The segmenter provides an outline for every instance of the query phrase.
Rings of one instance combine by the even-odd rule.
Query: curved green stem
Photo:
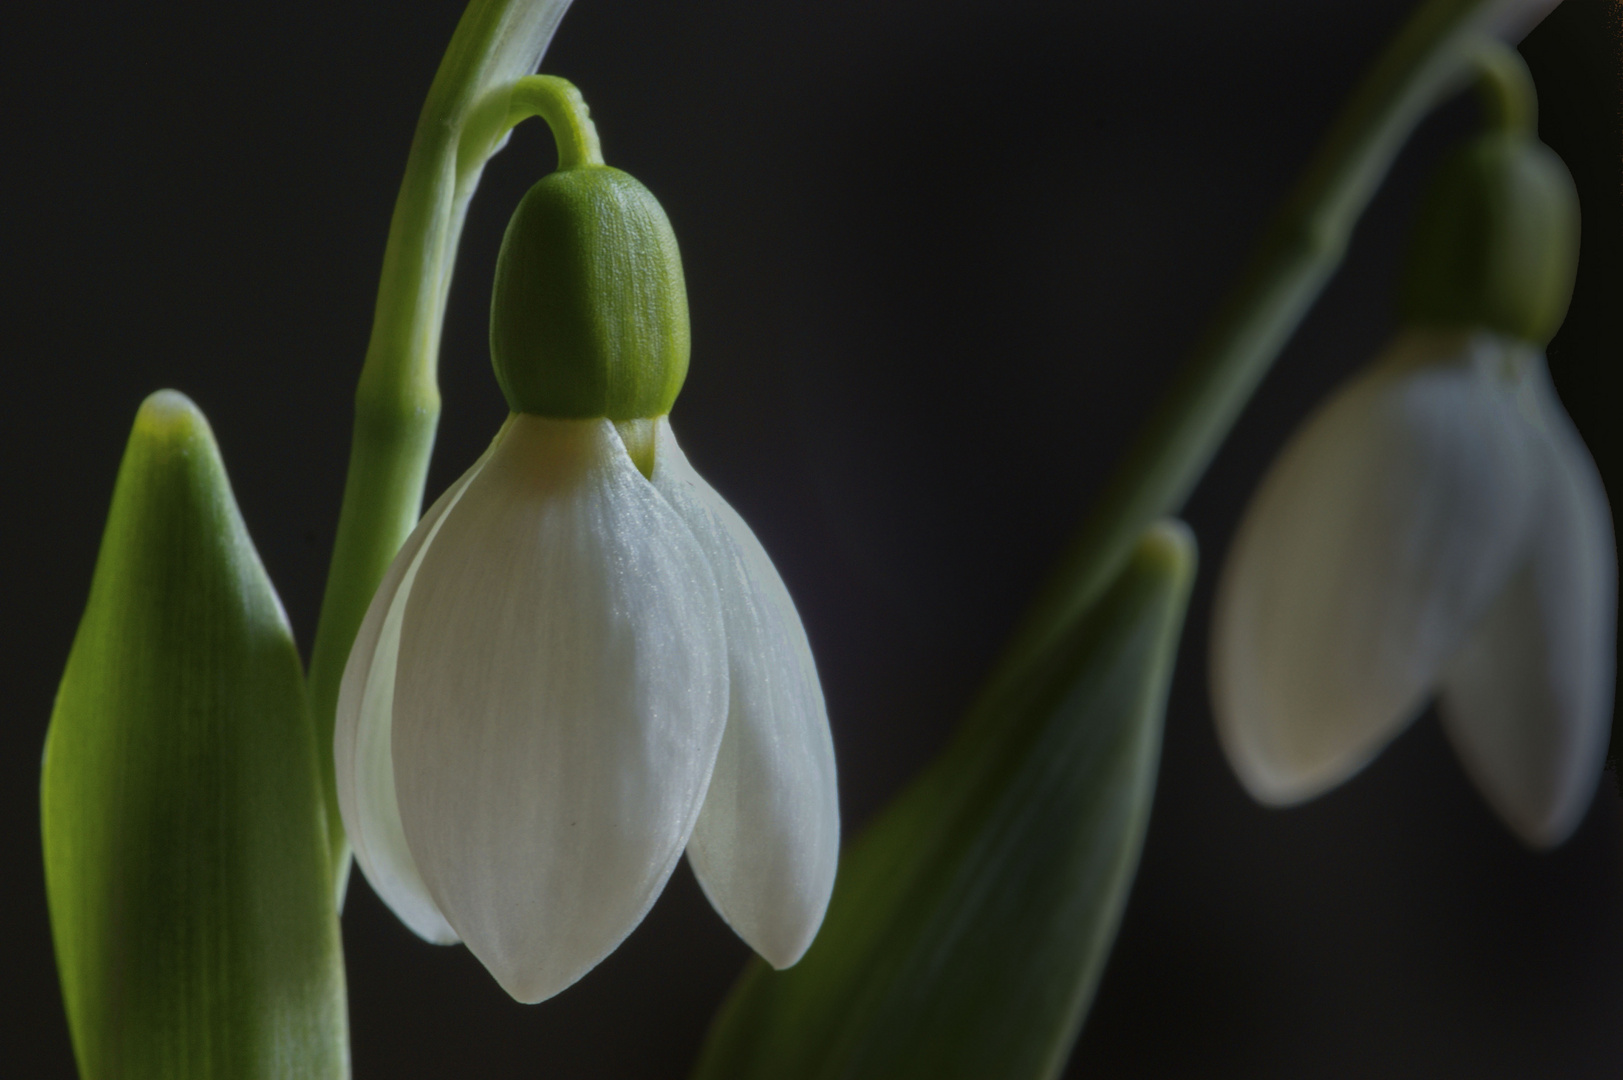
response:
[[[1355,224],[1413,130],[1432,109],[1482,73],[1496,90],[1513,84],[1498,34],[1520,34],[1552,5],[1546,0],[1428,0],[1380,57],[1355,92],[1266,233],[1237,286],[1223,304],[1115,472],[1102,495],[1022,621],[983,694],[983,705],[994,701],[1019,680],[1113,581],[1139,536],[1158,518],[1176,515],[1271,364],[1341,262]]]
[[[539,115],[552,130],[556,142],[559,170],[604,163],[598,136],[583,97],[574,85],[563,79],[553,76],[536,75],[519,80],[514,86],[510,95],[507,122],[509,129],[528,118]]]
[[[505,104],[513,82],[533,72],[570,0],[472,0],[460,21],[430,89],[418,123],[391,222],[367,352],[357,392],[352,447],[339,523],[307,678],[326,792],[329,845],[340,898],[346,886],[349,849],[337,807],[332,752],[333,725],[340,683],[352,641],[383,573],[418,519],[439,410],[437,367],[441,327],[463,221],[486,160],[501,142],[482,143],[474,153],[464,144],[464,132],[495,100]]]
[[[513,128],[526,119],[539,116],[544,119],[552,131],[558,150],[558,169],[603,164],[599,138],[583,97],[572,83],[556,76],[530,75],[516,80],[499,93],[489,94],[469,117],[460,137],[459,169],[470,172],[482,168],[484,162],[505,144]]]

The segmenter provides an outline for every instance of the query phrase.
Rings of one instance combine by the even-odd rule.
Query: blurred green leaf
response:
[[[1016,689],[980,706],[941,756],[847,850],[824,927],[801,964],[780,973],[755,960],[719,1014],[696,1071],[697,1080],[792,1080],[920,1077],[1029,1080],[1058,1074],[1077,1035],[1116,930],[1141,850],[1158,761],[1165,697],[1194,567],[1194,541],[1182,523],[1164,522],[1146,531],[1112,588],[1041,659]]]
[[[48,893],[60,976],[82,1077],[168,1080],[343,1077],[349,1073],[341,949],[332,893],[316,754],[299,661],[284,613],[243,525],[207,421],[187,397],[167,390],[151,396],[139,411],[120,470],[91,589],[51,719],[42,777],[42,814]]]

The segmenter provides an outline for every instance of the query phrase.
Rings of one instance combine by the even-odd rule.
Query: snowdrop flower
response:
[[[796,962],[817,931],[833,884],[839,831],[833,751],[819,682],[802,625],[784,585],[750,529],[688,463],[666,419],[688,363],[686,308],[674,235],[647,189],[597,159],[562,167],[535,186],[515,214],[500,255],[492,319],[492,356],[513,413],[483,457],[429,509],[387,573],[357,638],[342,684],[335,747],[341,810],[360,866],[377,892],[420,937],[445,944],[461,939],[518,1001],[537,1002],[569,986],[613,950],[648,912],[684,851],[714,908],[758,952],[779,968]]]
[[[1358,771],[1436,696],[1443,725],[1468,773],[1499,816],[1532,847],[1560,844],[1582,818],[1603,763],[1612,712],[1617,560],[1608,505],[1596,467],[1554,393],[1541,348],[1564,316],[1576,257],[1576,198],[1563,166],[1543,145],[1494,134],[1471,144],[1444,169],[1427,205],[1411,256],[1405,304],[1409,324],[1371,368],[1340,389],[1292,438],[1252,499],[1226,558],[1215,603],[1211,648],[1212,703],[1225,752],[1245,787],[1262,803],[1280,805],[1312,798]]]

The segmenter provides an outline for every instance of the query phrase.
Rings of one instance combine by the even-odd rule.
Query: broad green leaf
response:
[[[346,1005],[315,746],[298,657],[284,613],[243,525],[206,419],[185,396],[165,390],[147,399],[138,414],[118,476],[87,609],[74,642],[51,721],[42,777],[42,818],[49,903],[61,982],[83,1080],[256,1080],[260,1078],[327,1080],[348,1075]]]
[[[1057,1074],[1074,1042],[1115,933],[1141,849],[1156,774],[1166,693],[1194,566],[1194,541],[1181,523],[1163,522],[1145,533],[1117,581],[1081,622],[1062,635],[1018,688],[980,706],[948,748],[847,851],[821,933],[799,965],[780,973],[755,960],[719,1014],[696,1071],[697,1080],[906,1080],[1032,1080]]]

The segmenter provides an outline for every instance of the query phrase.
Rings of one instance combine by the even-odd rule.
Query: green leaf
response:
[[[800,965],[780,973],[755,960],[719,1014],[696,1071],[697,1080],[811,1080],[815,1078],[1026,1080],[1057,1075],[1078,1032],[1117,927],[1141,849],[1158,761],[1165,697],[1194,566],[1193,539],[1181,523],[1164,522],[1148,530],[1112,587],[1048,652],[1016,689],[981,705],[946,750],[846,852],[824,927]]]
[[[74,642],[47,736],[42,783],[42,814],[48,895],[60,975],[81,1077],[166,1080],[344,1077],[348,1074],[346,1006],[316,753],[299,661],[284,613],[243,525],[207,422],[188,398],[167,390],[150,396],[139,411],[120,470],[87,608]]]

